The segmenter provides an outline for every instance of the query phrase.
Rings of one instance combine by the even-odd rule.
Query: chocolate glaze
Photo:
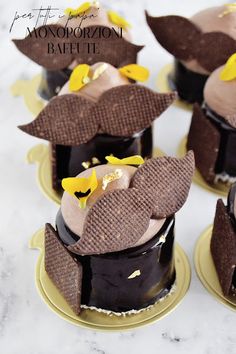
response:
[[[173,91],[177,91],[180,98],[185,101],[189,103],[193,103],[198,102],[200,105],[203,101],[203,91],[206,81],[209,77],[207,75],[199,74],[188,69],[178,60],[175,59],[174,64],[173,72],[169,74],[168,79],[170,87]]]
[[[43,99],[48,100],[57,95],[58,93],[67,81],[69,80],[72,70],[68,69],[59,70],[53,71],[55,70],[49,70],[43,69],[42,72],[41,81],[38,89],[38,93]]]
[[[132,137],[124,138],[126,137],[119,137],[103,134],[99,134],[97,135],[87,143],[77,146],[73,146],[53,145],[53,147],[56,151],[56,164],[57,188],[61,189],[61,180],[66,177],[73,177],[85,170],[81,163],[89,161],[92,162],[92,158],[95,157],[100,161],[100,164],[106,164],[105,156],[112,154],[116,157],[122,158],[134,155],[140,155],[144,158],[150,158],[152,155],[152,127],[150,127]],[[89,167],[93,167],[92,163]]]
[[[235,231],[235,235],[236,233],[236,220],[234,212],[234,208],[236,193],[236,183],[234,183],[230,189],[227,200],[227,213],[228,213]],[[236,294],[236,268],[235,270],[232,279],[232,285],[231,292],[232,294]]]
[[[82,295],[81,304],[111,311],[118,312],[123,312],[133,310],[139,310],[153,304],[159,299],[168,294],[175,280],[175,271],[173,254],[174,236],[174,228],[175,220],[173,216],[168,218],[159,232],[149,241],[142,245],[121,251],[101,255],[81,256],[73,254],[83,266]],[[66,225],[64,221],[60,209],[56,219],[56,226],[58,235],[66,246],[75,242],[79,239]],[[131,274],[139,270],[141,274],[133,278],[127,279]],[[166,243],[159,242],[161,237],[164,233],[166,236]]]
[[[230,217],[233,222],[234,226],[236,226],[236,220],[234,212],[235,205],[236,189],[236,183],[232,185],[228,194],[227,203],[227,211]]]
[[[215,173],[220,174],[224,172],[228,174],[228,175],[232,177],[236,176],[236,159],[235,155],[236,147],[236,129],[229,125],[225,120],[225,119],[209,108],[206,103],[203,104],[203,110],[207,118],[213,123],[220,133],[221,135],[220,145],[219,149],[218,156],[215,167]]]

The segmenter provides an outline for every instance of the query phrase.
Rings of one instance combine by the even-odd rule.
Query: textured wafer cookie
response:
[[[80,263],[73,258],[65,247],[59,239],[57,233],[50,224],[46,224],[45,229],[45,269],[50,278],[73,310],[76,314],[80,314],[81,287],[82,287],[82,267]]]
[[[211,72],[220,66],[224,64],[231,55],[236,52],[236,42],[233,38],[226,34],[221,32],[216,32],[204,33],[190,20],[180,16],[174,16],[152,17],[146,13],[146,20],[157,40],[165,49],[177,58],[181,60],[187,60],[195,59],[200,63],[202,67]]]
[[[232,280],[235,269],[236,263],[236,233],[234,229],[228,214],[227,213],[226,208],[222,200],[220,198],[217,203],[216,211],[213,230],[211,241],[211,251],[214,262],[219,279],[224,295],[229,295],[232,283]]]
[[[195,167],[194,159],[194,155],[192,151],[189,151],[183,159],[168,157],[163,157],[156,159],[149,159],[144,165],[140,166],[134,175],[131,182],[131,186],[137,189],[144,190],[146,194],[150,194],[155,199],[154,208],[152,208],[153,216],[159,218],[163,218],[175,213],[182,207],[186,200],[188,195]]]
[[[90,113],[90,108],[94,105],[91,101],[81,96],[78,96],[74,94],[67,94],[65,95],[57,96],[51,99],[44,109],[40,112],[37,118],[30,123],[19,127],[23,131],[29,134],[49,141],[55,144],[66,145],[78,145],[86,142],[92,138],[96,133],[98,129],[98,122],[93,121],[93,117]]]
[[[130,188],[126,189],[110,191],[99,198],[97,202],[92,206],[87,215],[85,221],[81,239],[73,245],[69,246],[70,250],[76,253],[83,254],[98,254],[119,251],[134,246],[143,235],[147,229],[152,215],[159,217],[168,216],[174,213],[182,206],[186,199],[190,187],[191,179],[194,169],[194,162],[193,153],[189,152],[184,159],[170,158],[156,158],[150,160],[140,167],[133,177],[133,182]]]
[[[74,252],[77,252],[81,254],[98,254],[117,251],[128,248],[135,244],[144,233],[147,230],[151,216],[151,209],[148,203],[136,189],[126,189],[122,190],[115,190],[107,193],[95,203],[88,213],[84,226],[82,238],[76,243],[68,248]]]
[[[66,68],[75,60],[76,60],[78,64],[83,63],[94,64],[98,62],[106,62],[117,67],[127,64],[135,63],[137,60],[137,54],[143,47],[131,43],[122,38],[118,37],[110,28],[103,26],[86,26],[86,33],[90,33],[90,34],[77,39],[75,35],[70,35],[70,27],[66,28],[56,24],[38,27],[25,38],[20,40],[15,39],[13,42],[20,51],[32,60],[38,64],[49,70],[60,70]],[[99,38],[99,32],[110,33],[109,38]],[[58,46],[60,46],[62,52],[59,52]],[[52,52],[52,48],[54,48],[54,52]]]
[[[115,136],[130,136],[150,126],[155,119],[165,110],[166,110],[176,97],[176,93],[164,93],[160,94],[140,85],[122,85],[108,90],[99,98],[98,102],[94,103],[83,97],[72,94],[68,94],[54,97],[33,122],[19,127],[23,131],[34,136],[48,140],[54,144],[69,145],[79,145],[92,139],[98,131],[101,133],[106,133]]]
[[[194,58],[193,46],[194,41],[201,36],[201,32],[191,21],[186,18],[179,16],[150,17],[146,11],[146,19],[149,26],[157,40],[166,50],[176,57],[185,60],[190,60]]]
[[[194,151],[196,166],[205,180],[210,183],[214,182],[215,175],[214,171],[219,149],[220,141],[220,135],[219,131],[215,127],[207,118],[198,104],[195,104],[194,107],[192,119],[189,134],[188,133],[187,147],[188,151],[190,149]]]
[[[57,174],[57,162],[56,149],[56,145],[52,144],[50,144],[49,147],[50,156],[51,166],[51,178],[53,190],[54,189],[56,190],[61,187],[61,184],[58,179]]]

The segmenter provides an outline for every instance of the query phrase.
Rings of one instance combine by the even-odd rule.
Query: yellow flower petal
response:
[[[92,3],[90,2],[86,2],[82,4],[76,9],[70,8],[66,8],[64,12],[66,15],[74,17],[80,15],[78,14],[84,13],[90,9],[92,5]]]
[[[77,65],[70,76],[69,83],[69,88],[71,92],[79,91],[83,86],[87,84],[90,80],[88,76],[90,71],[90,66],[86,64]]]
[[[92,172],[91,176],[87,178],[72,177],[68,178],[64,178],[62,181],[62,186],[65,191],[69,194],[77,198],[78,199],[80,208],[85,208],[86,206],[87,201],[90,196],[96,189],[98,185],[98,183],[95,169],[93,169]]]
[[[117,158],[113,156],[107,156],[105,157],[108,162],[108,163],[118,165],[140,165],[144,163],[144,159],[139,155],[133,155],[135,156],[128,157],[121,159]]]
[[[220,79],[223,81],[230,81],[234,79],[236,79],[236,53],[234,53],[228,60],[226,63],[226,64],[220,74]]]
[[[146,68],[137,64],[130,64],[123,67],[119,68],[120,73],[125,76],[136,81],[144,82],[145,81],[149,78],[149,70]]]
[[[107,14],[110,22],[124,29],[130,28],[131,26],[132,25],[128,22],[122,17],[117,13],[113,11],[107,11]]]

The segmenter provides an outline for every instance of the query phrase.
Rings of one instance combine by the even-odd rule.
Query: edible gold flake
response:
[[[107,187],[107,185],[115,180],[120,179],[123,174],[121,169],[116,169],[115,171],[105,175],[103,178],[102,184],[102,188],[104,191]]]
[[[136,270],[126,279],[132,279],[136,277],[141,275],[141,274],[140,270]]]
[[[82,162],[82,166],[86,169],[88,169],[90,167],[91,163],[92,162],[88,161],[84,162],[86,161]]]
[[[162,235],[159,240],[159,243],[165,243],[166,241],[166,236]]]
[[[92,80],[96,80],[99,76],[103,74],[103,72],[107,69],[108,65],[109,64],[104,63],[102,64],[98,67],[95,70],[92,77]]]
[[[82,80],[83,84],[87,84],[92,81],[91,80],[88,76],[85,76]]]
[[[99,164],[102,162],[96,157],[92,157],[92,164],[95,165]]]

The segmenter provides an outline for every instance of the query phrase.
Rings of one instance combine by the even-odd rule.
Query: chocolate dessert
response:
[[[81,70],[77,72],[79,78],[72,76],[73,80],[64,86],[60,94],[51,100],[34,121],[29,124],[20,127],[20,129],[34,136],[48,140],[50,145],[52,168],[52,184],[54,189],[61,190],[61,180],[66,177],[74,177],[86,168],[105,163],[105,155],[112,155],[122,158],[132,155],[140,155],[144,158],[150,158],[152,154],[152,123],[175,99],[175,93],[158,94],[143,86],[136,84],[130,84],[128,78],[123,75],[123,69],[118,70],[110,65],[102,63],[92,66],[90,76],[81,77]],[[98,69],[100,75],[96,75],[96,79],[91,79]],[[70,92],[70,87],[79,90]],[[139,71],[137,77],[143,78]],[[141,73],[145,72],[143,67]],[[84,85],[84,81],[89,82]]]
[[[39,89],[39,93],[44,99],[48,100],[59,93],[63,85],[67,82],[72,71],[78,64],[87,64],[91,65],[101,61],[105,61],[116,67],[123,66],[137,61],[137,54],[143,47],[131,43],[131,37],[129,29],[130,24],[114,12],[105,10],[97,4],[87,3],[82,4],[78,9],[67,9],[65,15],[61,17],[56,24],[50,24],[39,27],[30,32],[26,38],[13,40],[14,43],[21,52],[38,64],[43,67],[42,80]]]
[[[179,97],[185,101],[192,103],[198,102],[200,105],[203,100],[203,89],[209,74],[226,62],[227,58],[236,51],[236,34],[235,30],[236,12],[236,8],[235,4],[227,4],[222,6],[209,8],[199,12],[189,19],[179,16],[171,16],[151,17],[146,13],[147,22],[160,45],[175,57],[174,67],[168,79],[171,87],[178,92]]]
[[[193,149],[195,153],[196,165],[205,180],[211,184],[222,183],[230,185],[236,181],[236,159],[235,155],[236,147],[236,105],[235,101],[236,87],[236,75],[228,78],[225,76],[230,68],[232,62],[235,58],[234,54],[227,62],[227,64],[215,70],[210,76],[206,83],[204,91],[204,102],[202,107],[195,103],[192,120],[188,137],[187,146],[188,149]]]
[[[231,188],[228,195],[228,201],[226,207],[221,199],[218,200],[216,210],[214,223],[211,241],[211,252],[222,290],[223,294],[226,296],[236,296],[236,183]]]
[[[176,276],[174,258],[174,234],[175,214],[184,204],[188,194],[194,169],[194,160],[193,153],[189,152],[183,159],[164,157],[151,159],[144,163],[140,157],[131,157],[121,160],[114,157],[107,157],[109,164],[101,165],[83,172],[77,177],[63,179],[62,184],[65,191],[62,198],[61,207],[56,218],[56,230],[50,224],[46,224],[45,233],[45,268],[48,275],[76,314],[84,308],[107,312],[128,314],[143,310],[154,304],[174,290]],[[133,166],[138,160],[141,165],[137,168]]]

